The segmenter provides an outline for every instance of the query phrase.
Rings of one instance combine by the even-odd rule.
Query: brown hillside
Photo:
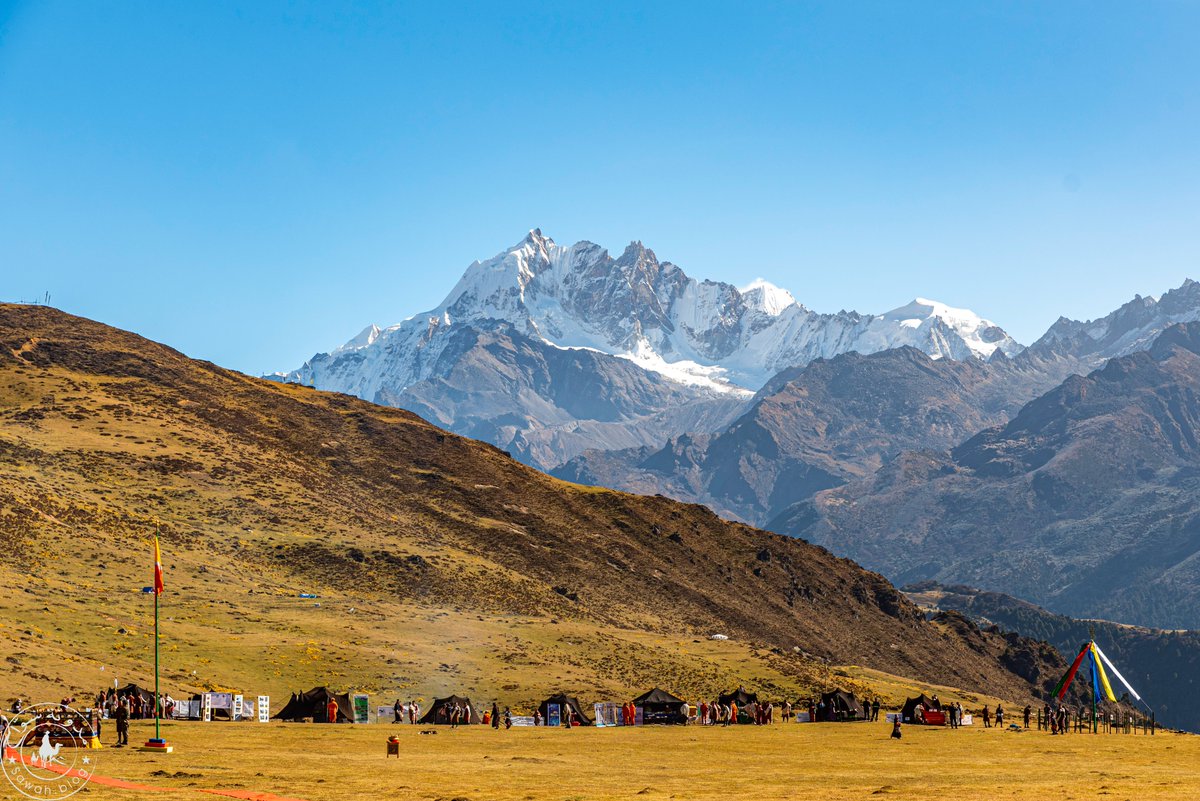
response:
[[[0,525],[6,617],[1,632],[22,680],[98,686],[98,665],[146,676],[146,602],[136,591],[149,580],[146,538],[160,525],[168,577],[168,675],[177,685],[252,683],[278,694],[303,682],[354,683],[388,694],[475,682],[482,691],[525,693],[521,680],[543,686],[578,680],[598,692],[622,692],[666,675],[685,692],[704,692],[735,677],[738,653],[784,688],[818,674],[799,653],[1019,700],[1031,690],[995,653],[963,643],[951,630],[932,624],[883,578],[810,544],[720,520],[704,507],[571,485],[524,467],[493,447],[445,433],[408,412],[226,371],[132,334],[44,307],[2,305],[0,309]],[[296,601],[298,590],[322,594],[321,608]],[[717,631],[732,637],[730,646],[710,645],[703,637]]]

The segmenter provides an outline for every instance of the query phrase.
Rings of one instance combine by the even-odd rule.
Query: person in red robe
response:
[[[332,723],[337,723],[337,716],[339,709],[336,700],[330,699],[327,706],[327,722]]]

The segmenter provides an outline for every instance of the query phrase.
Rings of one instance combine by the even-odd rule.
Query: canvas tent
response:
[[[633,700],[633,706],[643,708],[643,724],[685,724],[687,720],[682,710],[683,700],[659,688],[655,688]]]
[[[863,709],[861,704],[853,693],[848,692],[839,689],[822,694],[821,700],[825,705],[825,709],[829,720],[863,720]]]
[[[282,720],[301,721],[306,718],[311,718],[313,722],[327,723],[327,708],[330,700],[336,701],[338,708],[336,723],[353,723],[351,702],[348,694],[337,694],[324,687],[317,687],[305,692],[293,693],[287,705],[272,718]]]
[[[940,709],[940,705],[935,704],[931,699],[923,694],[913,698],[907,699],[901,711],[902,721],[906,723],[913,723],[917,722],[916,712],[917,706],[922,706],[927,710]]]
[[[153,716],[154,704],[154,695],[153,691],[142,688],[134,683],[130,683],[116,691],[119,698],[126,698],[132,695],[137,695],[141,697],[145,709],[148,710],[147,714]]]
[[[471,703],[469,698],[452,695],[445,698],[434,699],[433,703],[427,712],[418,722],[423,725],[438,724],[451,724],[450,710],[456,703],[467,711],[465,719],[460,720],[460,723],[469,724],[479,723],[479,717]]]
[[[568,709],[574,711],[580,725],[586,726],[594,724],[592,719],[586,714],[576,698],[561,693],[552,696],[541,702],[538,709],[543,721],[548,721],[548,707],[552,704],[557,704],[561,710]]]
[[[732,692],[718,696],[718,702],[723,705],[728,705],[735,702],[739,709],[745,708],[757,702],[758,698],[756,694],[746,691],[744,687],[740,687]]]

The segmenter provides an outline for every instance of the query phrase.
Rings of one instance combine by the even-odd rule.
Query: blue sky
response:
[[[165,341],[187,353],[252,373],[295,367],[311,354],[344,342],[369,322],[391,323],[438,303],[470,261],[494,255],[536,225],[562,243],[588,238],[617,251],[636,237],[693,275],[744,284],[759,275],[788,288],[811,309],[882,312],[920,295],[975,309],[1029,343],[1059,316],[1100,316],[1136,294],[1156,294],[1200,274],[1200,2],[917,3],[599,3],[495,4],[0,2],[0,299],[25,299],[49,290],[59,307]]]

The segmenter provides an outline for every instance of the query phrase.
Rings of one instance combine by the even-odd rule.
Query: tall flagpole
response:
[[[154,655],[155,678],[154,685],[155,737],[145,744],[141,750],[162,753],[172,753],[174,748],[161,738],[161,715],[162,709],[160,687],[160,604],[159,597],[163,591],[163,584],[159,538],[159,527],[156,523],[156,531],[154,541],[154,552],[155,560],[153,594],[154,592],[154,614],[155,622]]]
[[[156,587],[154,595],[155,623],[155,740],[161,740],[160,722],[161,706],[161,699],[159,681],[159,594]]]
[[[1099,667],[1094,649],[1094,625],[1089,624],[1089,654],[1092,664],[1092,671],[1093,675],[1092,686],[1092,714],[1093,734],[1098,733],[1097,710],[1097,691]]]

